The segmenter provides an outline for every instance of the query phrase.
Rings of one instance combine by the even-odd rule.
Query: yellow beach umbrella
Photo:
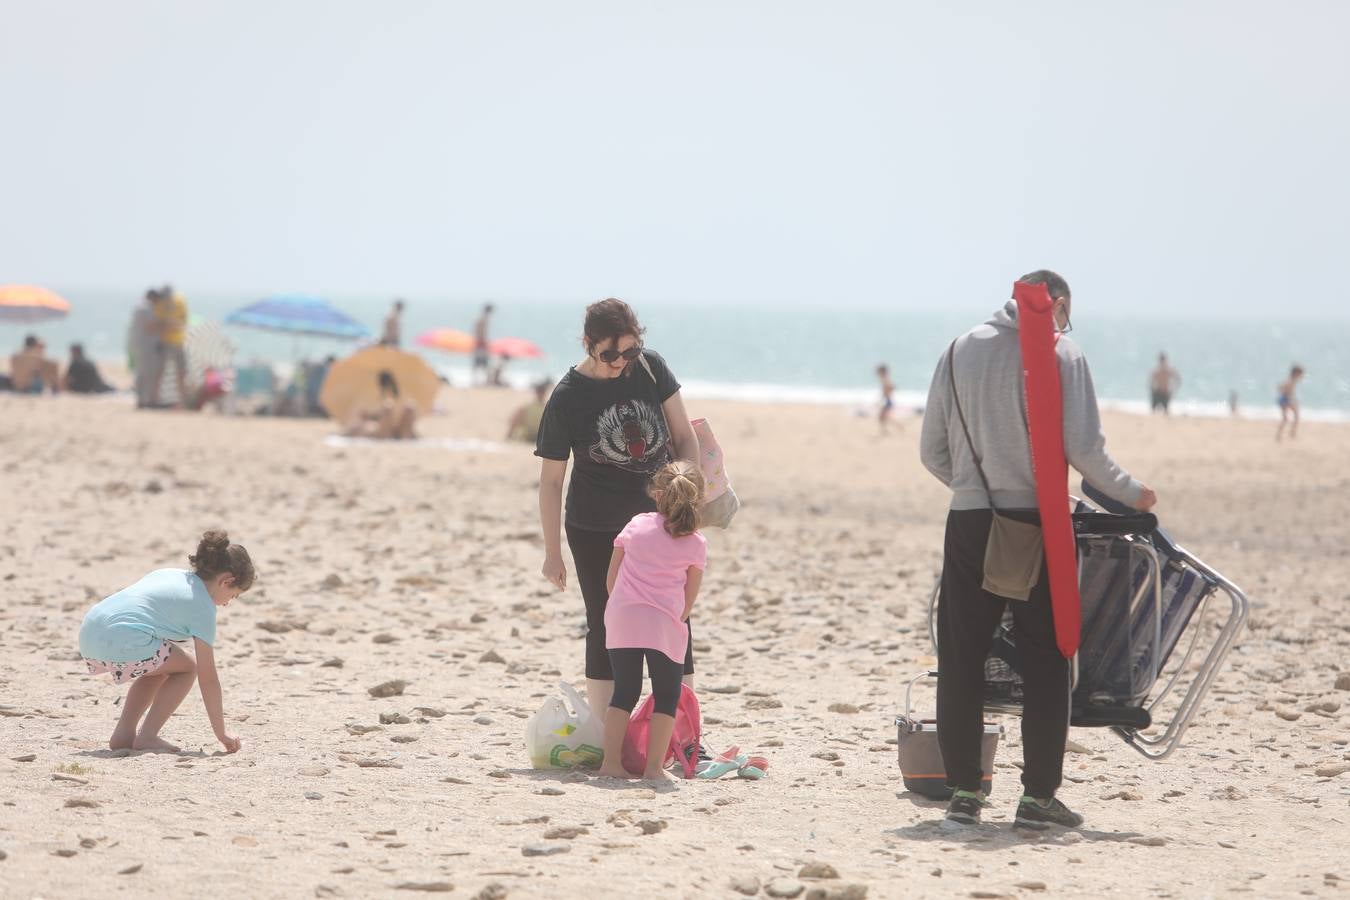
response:
[[[412,401],[421,415],[429,414],[442,382],[435,371],[417,355],[384,346],[367,348],[334,363],[326,375],[319,397],[319,403],[334,420],[345,421],[357,410],[375,410],[381,399],[379,376],[382,371],[388,371],[397,384],[400,399]]]
[[[28,285],[0,285],[0,322],[31,323],[64,317],[70,310],[70,303],[51,291],[41,287]]]

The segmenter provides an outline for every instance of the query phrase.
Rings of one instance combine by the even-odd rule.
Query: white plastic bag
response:
[[[529,720],[526,729],[526,742],[531,764],[535,768],[557,768],[568,769],[576,767],[596,768],[600,765],[603,755],[603,726],[599,718],[592,713],[587,703],[570,684],[560,683],[560,689],[572,708],[559,697],[550,697]]]

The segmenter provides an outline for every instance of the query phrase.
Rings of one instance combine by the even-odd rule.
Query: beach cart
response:
[[[1250,602],[1240,588],[1172,540],[1153,515],[1126,509],[1083,483],[1086,500],[1072,499],[1082,610],[1081,646],[1072,661],[1071,726],[1107,728],[1148,759],[1161,760],[1173,752],[1179,745],[1246,621]],[[986,709],[990,712],[1021,715],[1022,691],[1015,631],[1010,612],[997,627],[985,670]],[[901,740],[913,744],[913,712],[896,718]],[[930,597],[929,631],[936,652],[937,586]]]

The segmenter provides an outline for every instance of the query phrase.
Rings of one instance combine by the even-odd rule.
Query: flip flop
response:
[[[768,764],[767,758],[760,756],[743,757],[746,761],[738,770],[736,777],[751,780],[758,780],[765,777]]]
[[[739,746],[733,746],[710,760],[698,763],[696,769],[694,778],[713,780],[739,769],[747,763],[749,757],[739,754]]]

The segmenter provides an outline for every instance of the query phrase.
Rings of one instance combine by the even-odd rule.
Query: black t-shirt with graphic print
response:
[[[537,437],[535,455],[545,459],[566,461],[571,454],[575,461],[566,503],[566,523],[572,527],[590,531],[619,532],[635,515],[656,509],[646,490],[651,476],[674,457],[671,438],[661,405],[681,388],[662,357],[653,351],[643,350],[643,355],[651,369],[651,377],[638,360],[629,364],[624,374],[612,379],[592,379],[570,368],[554,389],[544,410]]]

